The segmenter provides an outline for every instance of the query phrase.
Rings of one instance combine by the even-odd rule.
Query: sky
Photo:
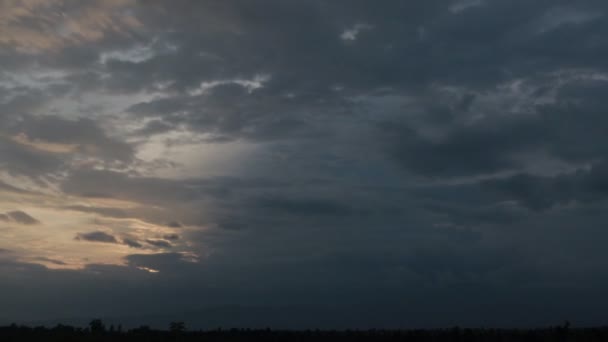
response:
[[[180,317],[189,327],[370,328],[474,326],[522,327],[558,324],[567,318],[577,325],[604,325],[608,283],[608,115],[608,26],[606,1],[514,0],[305,0],[175,0],[0,0],[0,323],[105,317],[133,322]]]

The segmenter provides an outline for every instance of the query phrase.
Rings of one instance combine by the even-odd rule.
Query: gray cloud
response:
[[[63,209],[69,210],[88,213],[94,213],[109,217],[118,218],[124,218],[128,217],[127,213],[123,210],[118,208],[109,208],[105,207],[101,208],[79,205],[71,205],[73,206],[68,206]]]
[[[78,240],[94,242],[111,243],[118,243],[117,238],[112,235],[109,234],[102,231],[93,231],[95,232],[83,233],[79,233],[76,237],[75,239]]]
[[[168,241],[160,239],[146,239],[146,243],[147,243],[153,246],[163,248],[168,248],[172,247],[172,244]]]
[[[111,138],[93,121],[89,119],[67,120],[59,117],[51,116],[44,116],[28,119],[21,124],[14,128],[16,132],[24,134],[30,139],[46,142],[71,145],[75,145],[76,152],[98,157],[109,160],[126,161],[132,160],[133,156],[133,147],[123,142]]]
[[[301,215],[305,216],[344,215],[352,214],[352,210],[347,206],[343,204],[327,200],[313,199],[278,198],[263,198],[256,201],[255,205],[261,210],[267,210],[271,212],[281,212],[296,216]]]
[[[164,236],[163,234],[163,239],[172,241],[181,239],[179,238],[181,237],[177,234],[165,234]]]
[[[3,183],[5,182],[0,182],[0,188],[1,190],[15,193],[19,193],[24,194],[29,192],[9,184]]]
[[[0,221],[8,222],[12,222],[24,225],[36,225],[42,223],[36,219],[25,212],[18,210],[0,214]]]
[[[59,156],[43,152],[17,144],[7,139],[0,137],[0,154],[1,158],[0,164],[3,169],[15,175],[24,175],[36,179],[44,178],[60,170],[63,164],[63,159]]]
[[[160,253],[156,254],[135,254],[127,256],[126,260],[130,266],[139,267],[144,267],[156,270],[165,271],[171,271],[174,267],[181,268],[188,265],[193,266],[192,262],[188,261],[184,255],[179,253]]]
[[[123,244],[133,248],[143,248],[143,245],[137,241],[133,239],[129,238],[126,238],[122,240]]]
[[[46,262],[56,265],[64,266],[67,265],[66,263],[60,260],[44,257],[38,257],[33,260],[39,261]]]
[[[486,181],[482,184],[488,190],[500,193],[507,199],[520,201],[524,206],[534,210],[545,210],[557,205],[566,205],[572,202],[584,203],[605,200],[608,195],[608,167],[606,162],[602,161],[593,165],[588,171],[579,170],[575,172],[549,177],[535,176],[527,174],[520,174],[504,179]]]

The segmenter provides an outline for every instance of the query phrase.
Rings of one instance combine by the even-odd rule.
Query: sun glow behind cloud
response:
[[[42,264],[50,268],[80,269],[89,264],[104,264],[125,265],[124,257],[133,253],[146,254],[159,253],[167,250],[176,251],[188,251],[186,242],[179,239],[188,229],[182,226],[177,236],[175,228],[164,225],[147,222],[141,219],[129,218],[127,212],[137,210],[141,205],[133,202],[108,198],[85,198],[53,194],[31,193],[23,194],[1,191],[0,212],[8,212],[19,210],[36,219],[40,223],[30,225],[14,221],[0,222],[3,238],[0,242],[0,249],[10,250],[20,261]],[[113,237],[112,241],[78,239],[79,234],[101,231]],[[145,243],[147,241],[162,241],[167,235],[173,239],[165,245]]]
[[[42,140],[33,140],[29,139],[27,135],[23,133],[17,135],[10,138],[15,142],[41,151],[53,153],[73,153],[79,147],[74,144],[64,144],[58,143],[46,142]]]

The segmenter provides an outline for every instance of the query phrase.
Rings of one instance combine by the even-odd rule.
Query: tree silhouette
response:
[[[185,323],[183,322],[171,322],[169,326],[169,330],[173,333],[180,333],[185,331],[186,330]]]
[[[416,330],[384,330],[380,329],[364,330],[307,330],[303,331],[263,329],[226,329],[186,331],[184,322],[175,321],[170,323],[167,330],[159,330],[146,326],[128,330],[115,325],[114,333],[109,333],[101,319],[93,319],[86,329],[59,324],[51,329],[44,326],[30,327],[14,324],[7,326],[0,326],[0,342],[32,341],[65,342],[172,342],[274,342],[278,341],[285,342],[497,342],[572,342],[576,341],[597,342],[608,342],[608,326],[589,328],[574,328],[567,322],[551,327],[526,330],[522,329],[473,329],[456,327],[448,329]]]
[[[101,334],[105,333],[105,326],[101,319],[93,319],[89,324],[90,330],[92,334]]]

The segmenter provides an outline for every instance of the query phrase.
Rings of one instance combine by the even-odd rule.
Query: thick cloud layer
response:
[[[368,327],[553,324],[567,318],[581,324],[602,324],[608,255],[604,247],[608,191],[606,93],[608,81],[607,5],[602,1],[382,1],[336,0],[205,1],[28,1],[0,3],[0,176],[0,294],[0,302],[6,303],[0,322],[103,316],[135,323],[181,318],[191,326]]]

